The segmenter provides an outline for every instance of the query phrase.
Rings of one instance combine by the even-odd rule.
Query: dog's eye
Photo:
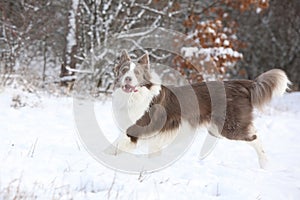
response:
[[[128,67],[125,67],[121,69],[121,73],[124,74],[128,71]]]

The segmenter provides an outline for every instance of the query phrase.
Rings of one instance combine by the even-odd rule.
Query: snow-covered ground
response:
[[[200,148],[206,134],[203,129],[189,151],[178,161],[166,169],[150,174],[131,175],[113,171],[103,166],[92,158],[83,147],[76,132],[72,111],[72,98],[60,97],[53,97],[45,95],[38,97],[33,94],[24,93],[17,90],[7,89],[0,92],[0,199],[11,199],[15,198],[36,199],[231,199],[300,199],[300,93],[286,94],[283,98],[277,99],[261,113],[256,114],[256,123],[269,159],[269,169],[265,170],[260,169],[257,160],[257,156],[251,147],[242,142],[234,142],[226,140],[220,140],[212,153],[205,159],[201,161],[198,159]],[[104,103],[99,102],[94,106],[100,124],[110,130],[112,122],[110,102]],[[18,100],[18,93],[20,102],[28,105],[17,109],[12,107]]]

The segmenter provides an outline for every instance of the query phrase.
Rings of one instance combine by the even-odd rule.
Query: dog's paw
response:
[[[116,156],[121,153],[121,150],[115,146],[113,145],[111,145],[103,151],[104,153],[108,155],[112,155]]]
[[[261,169],[268,169],[268,165],[269,166],[267,157],[264,157],[259,159],[259,164]]]

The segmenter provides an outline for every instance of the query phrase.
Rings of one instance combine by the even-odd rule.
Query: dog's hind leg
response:
[[[255,150],[258,156],[259,163],[261,168],[265,169],[268,161],[264,150],[262,146],[262,144],[258,136],[256,139],[250,142],[248,142]]]
[[[264,150],[260,139],[255,128],[253,124],[252,124],[248,127],[249,133],[248,135],[253,137],[255,139],[248,141],[246,140],[255,150],[257,154],[259,162],[260,167],[264,169],[266,168],[267,162],[267,158]]]

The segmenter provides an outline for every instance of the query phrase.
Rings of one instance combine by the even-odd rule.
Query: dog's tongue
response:
[[[137,91],[136,87],[132,86],[128,84],[126,84],[126,85],[122,87],[123,91],[128,93],[133,92],[137,92]]]

